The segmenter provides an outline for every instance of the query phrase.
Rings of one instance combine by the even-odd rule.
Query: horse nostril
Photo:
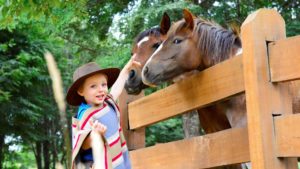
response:
[[[132,79],[135,75],[135,71],[133,70],[131,70],[129,74],[129,78]]]
[[[148,66],[144,67],[144,68],[143,72],[146,73],[148,72]]]

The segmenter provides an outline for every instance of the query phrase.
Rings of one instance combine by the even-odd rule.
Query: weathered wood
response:
[[[145,147],[145,128],[140,128],[136,130],[131,130],[129,129],[128,114],[128,103],[132,101],[143,97],[144,95],[143,91],[140,95],[135,96],[133,95],[128,95],[125,90],[123,90],[120,97],[119,102],[119,106],[121,113],[121,124],[125,138],[126,138],[127,146],[129,150],[132,150]]]
[[[133,168],[136,169],[184,169],[199,169],[238,163],[245,162],[249,161],[250,157],[249,156],[247,129],[245,128],[237,128],[233,129],[230,129],[215,133],[174,142],[166,143],[162,144],[158,144],[154,146],[133,151],[130,152],[130,156]]]
[[[281,116],[276,116],[275,119],[275,129],[276,127],[275,133],[276,137],[277,153],[277,157],[300,157],[300,114],[295,114],[291,115]]]
[[[276,169],[297,168],[297,164],[295,159],[290,160],[277,158],[276,154],[275,137],[273,121],[273,114],[292,114],[291,98],[285,85],[273,85],[269,80],[267,42],[274,41],[285,38],[285,26],[284,21],[280,15],[275,10],[265,9],[260,9],[247,17],[242,26],[243,61],[245,84],[245,88],[247,107],[248,130],[249,136],[250,156],[253,169]]]
[[[205,106],[214,102],[244,91],[244,87],[242,61],[242,56],[238,56],[231,59],[207,69],[183,81],[174,84],[164,89],[130,103],[129,106],[129,120],[131,129],[133,129],[144,126],[175,116],[200,107]]]
[[[285,81],[297,79],[300,79],[300,36],[294,36],[296,37],[291,37],[289,38],[276,41],[269,44],[269,53],[270,67],[271,81],[274,82]]]

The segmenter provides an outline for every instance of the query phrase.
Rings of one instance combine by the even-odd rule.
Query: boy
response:
[[[115,102],[118,98],[122,91],[126,80],[128,76],[129,70],[133,63],[138,64],[131,59],[124,67],[121,72],[116,68],[101,69],[96,63],[92,62],[84,65],[75,70],[73,77],[73,83],[69,89],[67,95],[67,101],[70,105],[79,106],[78,113],[72,120],[72,140],[73,145],[72,156],[72,168],[78,168],[79,164],[83,164],[84,168],[89,168],[94,167],[95,163],[98,161],[101,168],[130,169],[131,166],[124,136],[120,124],[120,115],[119,110]],[[102,139],[98,139],[100,146],[96,147],[101,159],[94,159],[93,154],[96,150],[91,148],[92,142],[95,138],[93,132],[102,135]],[[108,93],[108,88],[112,87],[109,95]]]

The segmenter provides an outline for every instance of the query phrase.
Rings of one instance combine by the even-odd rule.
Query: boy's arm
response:
[[[124,67],[121,71],[116,81],[111,88],[111,89],[110,93],[115,101],[118,99],[124,87],[126,81],[128,77],[130,70],[130,69],[133,65],[137,65],[140,66],[140,63],[135,61],[133,56]]]

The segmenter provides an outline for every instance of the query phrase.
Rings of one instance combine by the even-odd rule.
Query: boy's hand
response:
[[[94,123],[91,119],[89,122],[91,126],[93,131],[97,132],[102,135],[104,136],[105,132],[106,132],[107,128],[106,126],[99,122],[97,121],[99,120],[95,120]]]
[[[131,57],[130,59],[124,67],[123,69],[127,70],[128,72],[131,68],[131,67],[135,66],[140,67],[142,67],[141,63],[137,61],[135,61],[135,56]]]

